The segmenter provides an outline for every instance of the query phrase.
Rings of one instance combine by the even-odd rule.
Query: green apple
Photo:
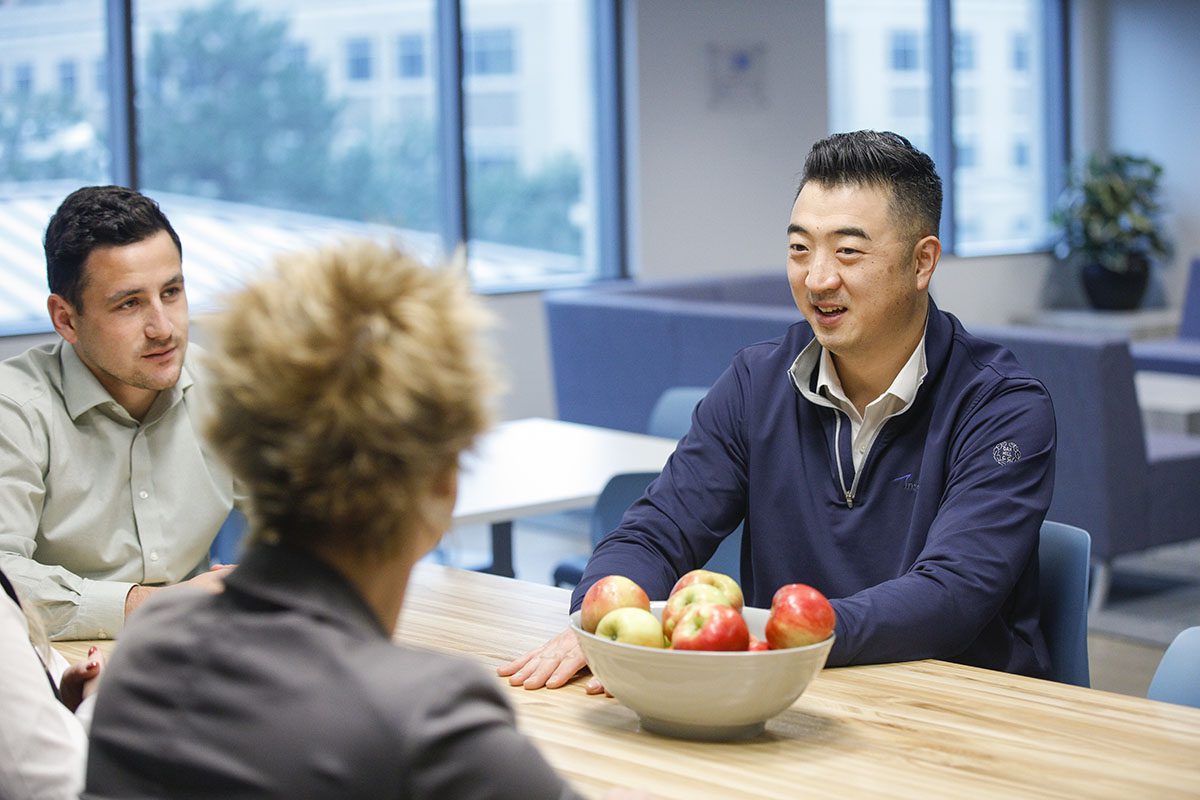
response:
[[[656,616],[649,611],[638,607],[627,606],[612,610],[601,619],[595,631],[596,636],[619,642],[663,649],[665,644],[662,629]]]

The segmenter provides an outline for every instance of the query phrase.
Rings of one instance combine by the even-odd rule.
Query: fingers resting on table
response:
[[[527,689],[558,688],[566,684],[587,665],[577,639],[568,627],[544,644],[497,668],[499,676],[508,677],[510,685],[521,686]],[[600,682],[593,678],[587,685],[587,693],[594,694],[604,691]]]

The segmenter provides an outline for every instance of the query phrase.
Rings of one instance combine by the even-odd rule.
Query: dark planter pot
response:
[[[1082,271],[1082,280],[1085,291],[1093,308],[1100,310],[1118,310],[1125,311],[1137,309],[1141,303],[1148,285],[1149,275],[1148,267],[1134,268],[1126,272],[1114,272],[1096,264],[1087,264]]]

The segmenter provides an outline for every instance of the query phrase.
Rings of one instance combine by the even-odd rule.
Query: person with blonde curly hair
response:
[[[110,666],[95,714],[85,797],[470,797],[555,798],[577,796],[521,734],[494,678],[461,659],[394,646],[391,640],[412,568],[451,524],[460,456],[489,424],[495,380],[478,338],[485,315],[458,271],[427,269],[397,249],[361,242],[278,259],[274,269],[233,297],[218,326],[218,347],[211,362],[215,409],[208,435],[250,494],[251,545],[220,595],[181,591],[152,598],[128,628]]]

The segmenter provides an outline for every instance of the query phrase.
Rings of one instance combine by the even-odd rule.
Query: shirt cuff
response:
[[[134,583],[124,582],[89,580],[85,579],[74,620],[54,639],[65,640],[114,639],[125,624],[125,600]]]

